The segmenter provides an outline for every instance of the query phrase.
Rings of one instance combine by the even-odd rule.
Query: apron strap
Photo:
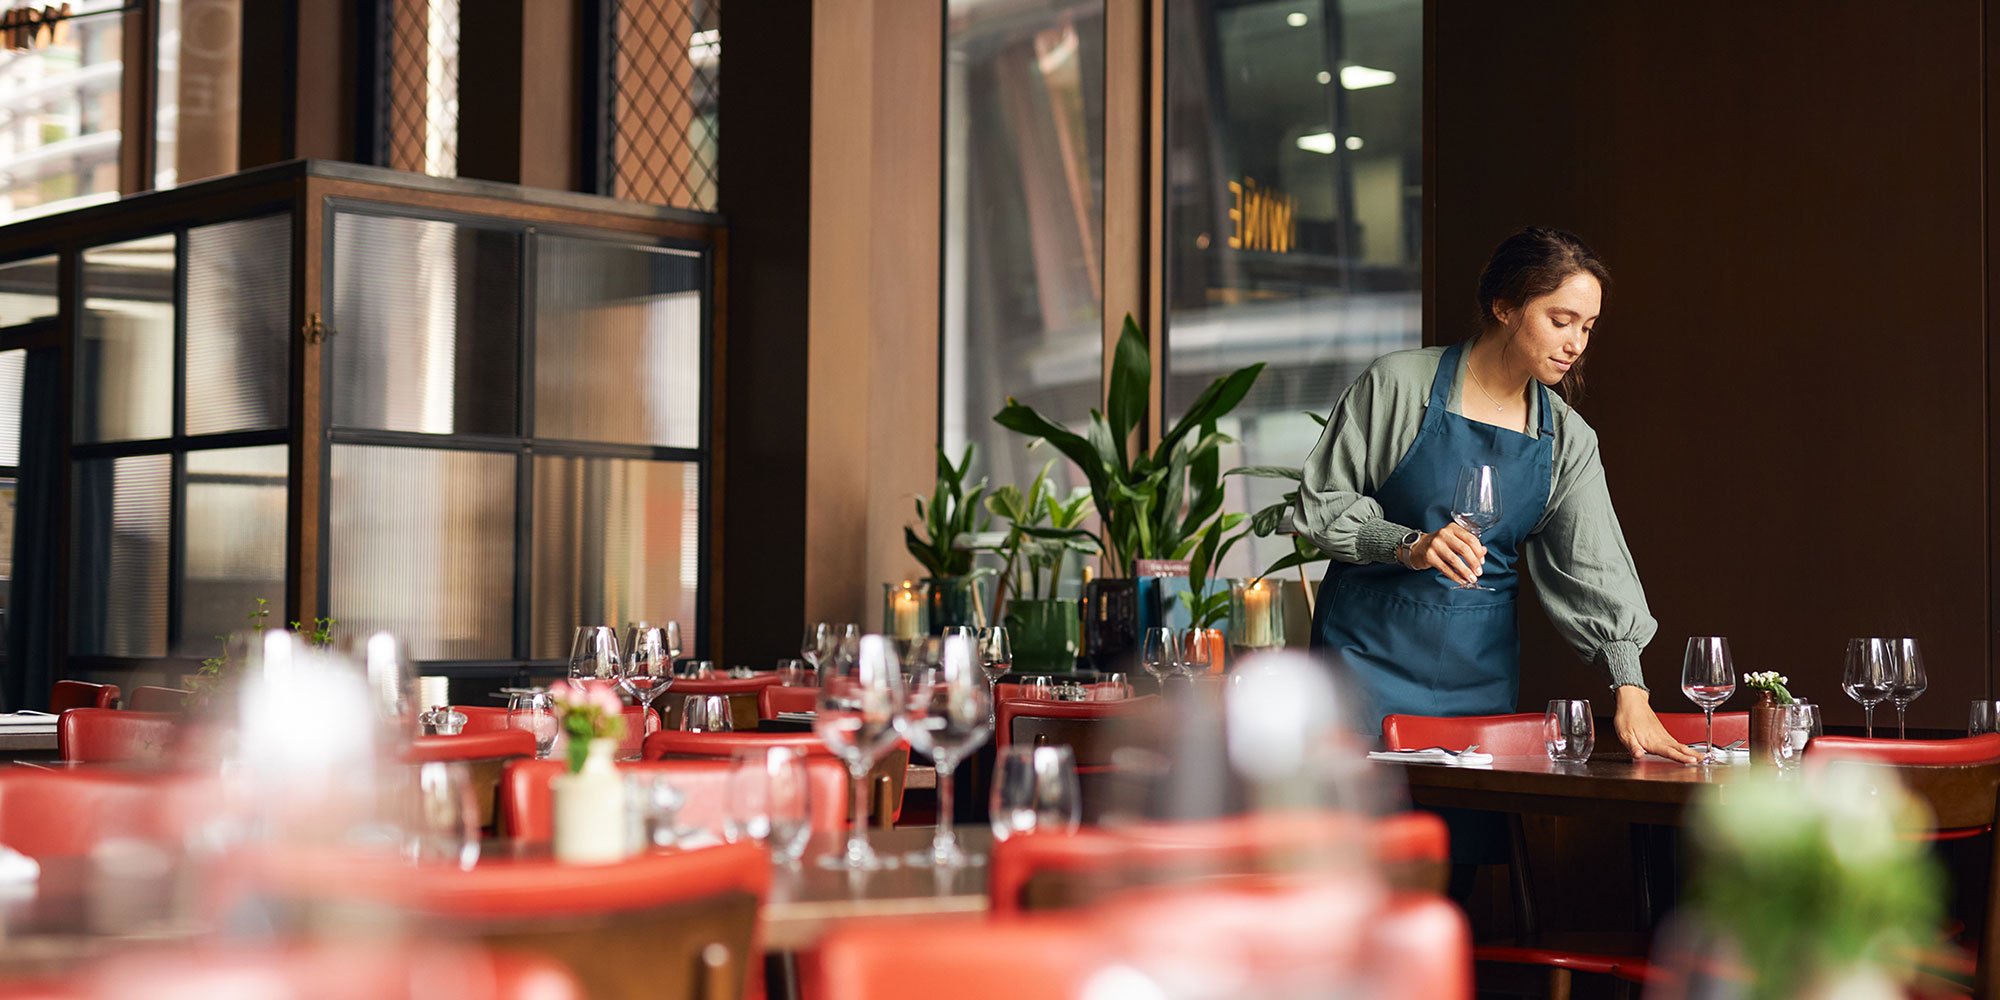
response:
[[[1449,411],[1449,394],[1458,369],[1458,362],[1464,345],[1462,341],[1449,347],[1442,356],[1432,383],[1428,406],[1436,414],[1442,414]]]
[[[1553,416],[1553,408],[1551,398],[1551,392],[1546,385],[1536,383],[1540,415],[1539,420],[1539,435],[1545,438],[1551,437],[1554,433]]]

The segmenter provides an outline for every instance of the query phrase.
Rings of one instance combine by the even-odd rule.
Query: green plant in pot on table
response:
[[[1143,559],[1186,559],[1204,536],[1204,531],[1219,515],[1223,501],[1219,447],[1229,440],[1216,426],[1248,393],[1264,367],[1261,363],[1236,370],[1208,385],[1150,451],[1132,445],[1149,405],[1153,369],[1146,336],[1128,314],[1115,349],[1105,412],[1092,409],[1085,433],[1077,433],[1011,398],[994,419],[1003,427],[1048,442],[1072,461],[1085,478],[1100,523],[1103,557],[1114,578],[1093,580],[1086,590],[1086,601],[1094,604],[1086,627],[1087,653],[1096,667],[1112,667],[1127,657],[1137,639],[1136,561]]]
[[[1058,598],[1056,592],[1071,554],[1096,555],[1100,549],[1095,535],[1081,526],[1091,513],[1089,490],[1080,486],[1063,497],[1049,477],[1054,461],[1045,464],[1025,491],[1010,485],[1000,487],[985,499],[988,511],[1009,525],[1004,539],[991,549],[1004,563],[995,585],[992,619],[1008,627],[1016,670],[1031,673],[1065,672],[1074,669],[1080,619],[1077,601]]]
[[[915,506],[923,535],[907,525],[904,531],[906,548],[929,575],[929,628],[934,633],[947,625],[985,626],[984,611],[978,591],[973,538],[988,529],[992,520],[981,502],[988,487],[984,478],[968,487],[966,481],[974,456],[974,447],[968,443],[958,464],[954,465],[941,447],[937,451],[937,479],[930,498],[916,497]]]

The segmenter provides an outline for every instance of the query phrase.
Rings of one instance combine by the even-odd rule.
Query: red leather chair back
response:
[[[452,705],[452,709],[465,715],[467,720],[460,734],[465,735],[503,731],[509,729],[506,709],[492,706]]]
[[[410,763],[487,760],[502,758],[533,757],[536,748],[534,735],[524,730],[505,729],[497,731],[459,734],[452,736],[421,736],[414,738],[403,758]]]
[[[185,712],[190,694],[186,689],[157,686],[137,686],[126,700],[126,708],[134,711],[160,713]]]
[[[88,855],[97,843],[110,838],[137,838],[179,842],[182,833],[214,807],[214,785],[203,776],[107,770],[0,768],[0,843],[35,858],[79,857]]]
[[[1825,736],[1813,739],[1807,747],[1806,760],[1818,763],[1845,760],[1892,765],[1924,765],[1931,766],[1974,765],[2000,761],[2000,734],[1983,734],[1975,737],[1937,740],[1926,740]]]
[[[166,759],[175,747],[180,716],[176,714],[138,712],[96,708],[78,708],[65,711],[58,717],[57,736],[59,754],[64,761],[91,763]]]
[[[517,760],[508,765],[500,790],[500,827],[503,834],[527,843],[545,843],[553,838],[553,798],[551,780],[566,771],[566,763],[558,760]],[[663,774],[686,798],[676,818],[681,826],[698,829],[720,830],[728,809],[728,778],[733,768],[732,762],[715,760],[668,760],[618,763],[620,771]],[[848,814],[847,775],[844,766],[829,757],[806,760],[810,793],[811,828],[816,832],[838,832],[845,826]]]
[[[772,672],[756,674],[748,678],[713,677],[676,679],[655,704],[661,709],[666,728],[676,728],[679,724],[686,698],[690,696],[723,696],[729,699],[732,721],[739,730],[752,730],[761,716],[761,695],[764,690],[780,684],[780,675]]]
[[[774,684],[762,687],[758,693],[759,719],[774,719],[782,712],[815,712],[819,689],[815,687],[788,687]]]
[[[1670,736],[1684,744],[1691,744],[1705,739],[1706,725],[1702,712],[1662,712],[1657,715]],[[1749,712],[1719,712],[1714,715],[1714,742],[1720,746],[1748,739]],[[1605,734],[1600,730],[1598,742],[1603,743]]]
[[[75,708],[92,708],[109,709],[117,707],[120,691],[117,685],[70,680],[55,681],[51,691],[50,711],[57,714]]]
[[[1014,699],[1033,700],[1032,687],[1026,683],[999,683],[994,686],[994,697],[1001,700]],[[1107,682],[1083,685],[1091,694],[1093,700],[1103,697],[1108,698],[1114,686]]]
[[[57,983],[0,985],[0,1000],[97,1000],[108,997],[262,997],[283,1000],[422,1000],[437,995],[436,984],[449,983],[451,996],[468,1000],[584,1000],[580,985],[559,963],[534,956],[434,945],[410,946],[370,942],[364,943],[266,949],[201,947],[171,951],[151,949],[97,961]]]
[[[1542,731],[1543,715],[1539,713],[1515,713],[1502,715],[1456,717],[1452,718],[1394,714],[1385,717],[1382,724],[1384,748],[1390,750],[1413,750],[1434,747],[1457,750],[1476,744],[1482,752],[1499,756],[1546,755],[1546,747]]]
[[[1153,695],[1116,701],[1075,702],[1029,699],[1002,699],[997,703],[995,745],[1002,749],[1017,741],[1032,742],[1039,731],[1051,743],[1071,745],[1074,750],[1079,768],[1109,765],[1109,753],[1115,742],[1108,732],[1116,720],[1147,711],[1159,703]]]
[[[618,754],[622,757],[640,753],[645,736],[661,729],[661,718],[657,709],[644,709],[645,714],[642,722],[640,705],[628,705],[623,708],[626,721],[626,735],[620,742]],[[507,709],[488,706],[452,705],[453,709],[465,715],[467,720],[460,736],[505,731],[509,730]]]
[[[818,758],[836,759],[831,750],[813,733],[770,733],[741,731],[725,733],[688,733],[673,729],[663,729],[645,739],[641,758],[648,761],[679,759],[729,759],[739,750],[755,750],[775,746],[788,747],[803,754],[809,761]],[[890,824],[900,818],[910,753],[908,744],[899,741],[897,748],[884,755],[870,775],[871,784],[884,775],[890,780],[888,811]],[[879,816],[880,810],[874,809],[877,800],[870,794],[871,810]]]

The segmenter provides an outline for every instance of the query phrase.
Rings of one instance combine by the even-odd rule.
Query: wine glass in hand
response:
[[[1490,465],[1466,466],[1462,469],[1452,511],[1452,521],[1477,538],[1500,522],[1502,511],[1497,469]],[[1475,581],[1474,583],[1461,585],[1462,589],[1494,590]]]
[[[1863,706],[1866,736],[1872,738],[1872,712],[1875,705],[1888,698],[1891,690],[1893,674],[1893,663],[1888,641],[1880,638],[1855,638],[1848,641],[1842,684],[1842,688],[1850,698]]]
[[[1727,638],[1719,637],[1690,637],[1685,651],[1681,683],[1684,694],[1704,711],[1706,723],[1706,750],[1699,763],[1705,766],[1725,762],[1713,745],[1713,711],[1733,694],[1736,686],[1736,678]]]
[[[1895,704],[1898,717],[1898,739],[1906,739],[1906,708],[1927,689],[1927,679],[1918,641],[1913,638],[1889,639],[1888,646],[1891,657],[1892,671],[1890,678],[1889,699]]]

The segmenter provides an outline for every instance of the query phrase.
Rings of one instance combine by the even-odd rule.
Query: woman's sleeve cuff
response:
[[[1396,561],[1395,551],[1400,541],[1413,530],[1382,518],[1376,518],[1362,523],[1357,536],[1357,553],[1364,563],[1390,563]]]
[[[1629,685],[1648,690],[1643,677],[1640,660],[1640,645],[1631,641],[1614,641],[1600,648],[1599,657],[1609,672],[1612,688]]]

